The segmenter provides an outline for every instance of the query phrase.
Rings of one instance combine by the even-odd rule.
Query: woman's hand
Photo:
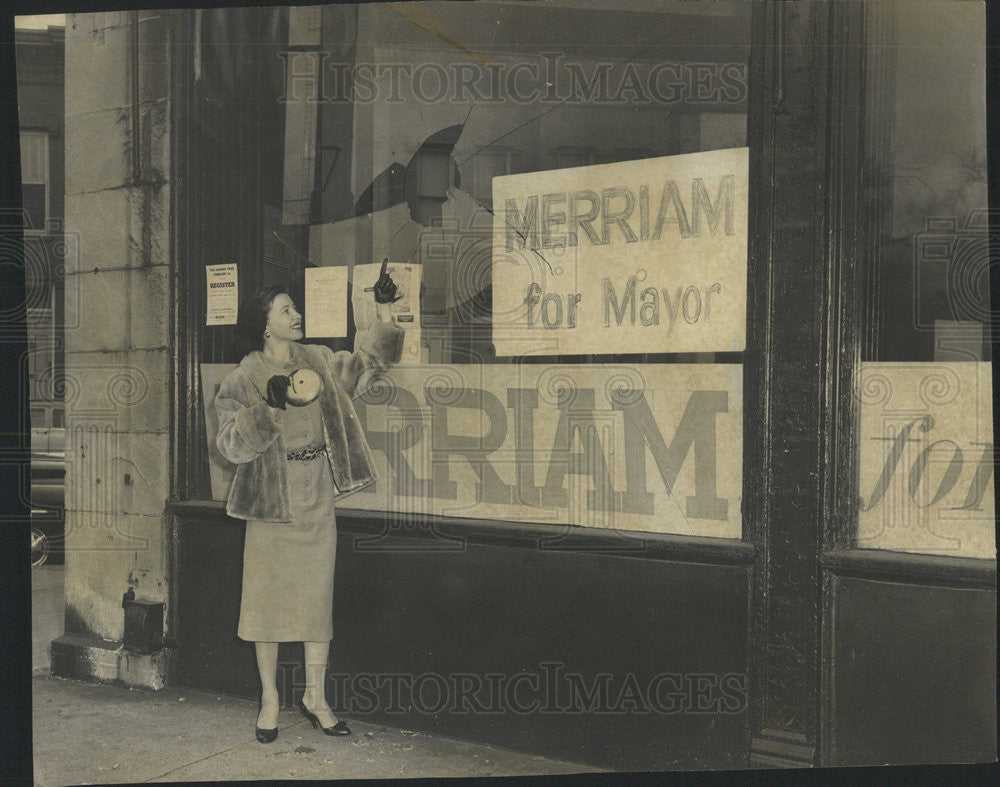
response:
[[[267,397],[265,400],[269,406],[282,409],[286,409],[287,399],[287,392],[291,382],[289,376],[279,375],[275,375],[270,378],[267,385]]]
[[[392,279],[387,270],[388,258],[384,258],[379,278],[376,282],[373,289],[376,303],[381,304],[385,304],[392,303],[399,300],[402,296],[397,294],[397,286]]]

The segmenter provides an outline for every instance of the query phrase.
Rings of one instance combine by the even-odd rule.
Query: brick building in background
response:
[[[27,361],[32,426],[34,430],[62,429],[65,425],[62,397],[63,387],[56,373],[64,364],[64,294],[65,262],[75,244],[68,242],[64,230],[64,149],[65,145],[64,110],[64,28],[50,25],[45,29],[17,29],[15,38],[18,82],[18,114],[20,131],[22,192],[24,217],[26,298],[29,342]],[[41,449],[61,448],[57,440]]]

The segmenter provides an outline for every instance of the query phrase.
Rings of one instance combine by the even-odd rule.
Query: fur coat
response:
[[[274,522],[291,522],[286,455],[281,424],[282,410],[270,407],[265,401],[268,380],[274,373],[265,366],[259,350],[246,354],[238,367],[223,379],[215,401],[219,422],[217,444],[222,456],[237,466],[227,502],[227,514],[234,518]],[[298,367],[308,367],[319,373],[323,381],[323,389],[319,397],[328,459],[332,467],[337,499],[371,485],[376,479],[373,457],[351,401],[370,383],[372,374],[376,375],[400,360],[404,331],[393,323],[376,322],[357,339],[355,352],[334,352],[325,346],[292,343],[292,356]]]

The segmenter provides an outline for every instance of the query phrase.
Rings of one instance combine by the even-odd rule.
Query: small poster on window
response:
[[[207,293],[206,306],[206,326],[227,325],[233,325],[237,324],[238,306],[238,267],[236,263],[227,263],[206,266]]]
[[[348,271],[347,265],[329,267],[309,268],[305,270],[305,336],[310,338],[323,337],[345,337],[347,333],[347,293]]]
[[[421,266],[416,264],[388,262],[386,270],[396,285],[399,299],[390,305],[390,311],[397,325],[406,331],[400,363],[419,362],[421,358],[420,344],[421,332],[419,295],[421,279]],[[352,300],[356,330],[360,332],[365,331],[377,318],[377,307],[373,294],[374,285],[383,271],[381,262],[354,266]]]

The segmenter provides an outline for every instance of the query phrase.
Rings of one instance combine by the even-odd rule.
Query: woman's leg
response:
[[[303,697],[303,702],[307,709],[314,713],[323,727],[330,727],[336,724],[337,720],[330,709],[325,696],[326,673],[330,641],[314,642],[303,642],[305,667],[306,685]]]
[[[262,687],[261,708],[257,724],[260,729],[276,729],[278,720],[279,702],[277,682],[278,642],[261,642],[254,642],[257,662]]]

